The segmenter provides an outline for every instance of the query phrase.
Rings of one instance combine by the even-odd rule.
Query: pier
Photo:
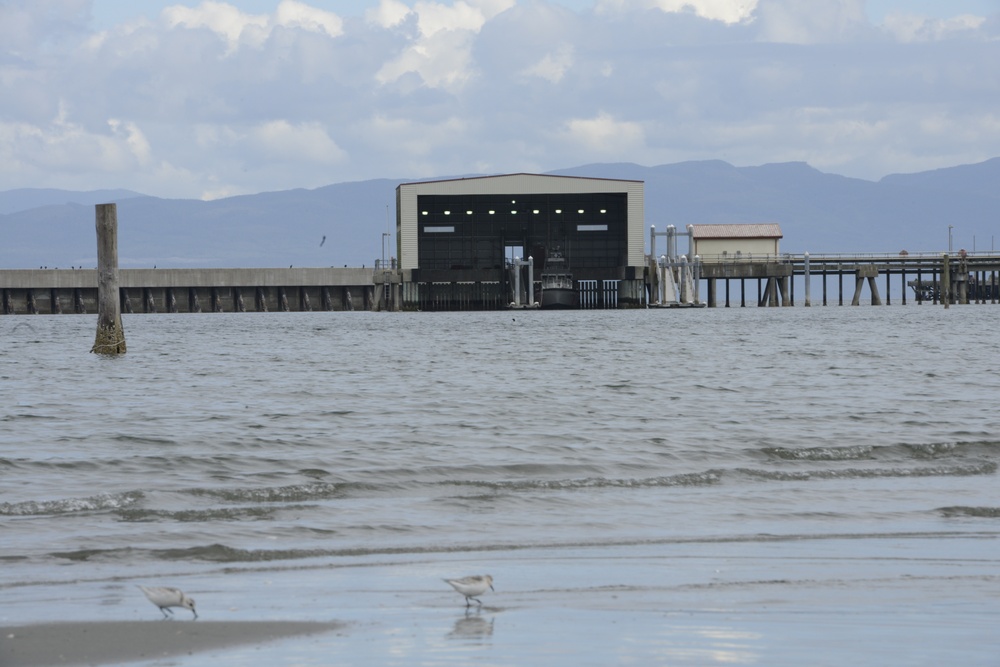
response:
[[[864,296],[871,305],[892,305],[892,284],[896,281],[900,302],[943,304],[997,303],[1000,296],[1000,254],[972,254],[961,251],[951,255],[947,253],[851,254],[789,254],[759,258],[746,257],[738,258],[716,257],[696,258],[697,271],[706,288],[707,307],[717,307],[720,301],[719,288],[721,282],[724,293],[724,307],[734,305],[731,287],[734,282],[738,284],[739,306],[747,306],[747,282],[756,282],[756,305],[761,307],[796,306],[795,278],[800,277],[804,287],[800,305],[861,305]],[[819,282],[817,291],[814,280]]]
[[[367,268],[211,269],[154,269],[119,269],[119,293],[122,313],[162,313],[304,311],[319,310],[375,310],[385,307],[384,298],[392,296],[393,281],[390,272]],[[98,274],[97,269],[31,269],[27,270],[0,270],[0,314],[80,314],[97,312]]]
[[[702,306],[707,307],[764,307],[856,305],[999,303],[1000,299],[1000,253],[957,253],[869,254],[791,254],[733,257],[680,257],[675,263],[649,257],[643,280],[647,290],[637,298],[630,292],[627,303],[620,297],[623,285],[631,286],[635,280],[577,280],[581,309],[610,309],[644,307]],[[417,283],[395,265],[376,264],[373,268],[165,269],[120,269],[121,313],[269,312],[415,310],[442,311],[467,310],[502,310],[511,306],[510,286],[492,281]],[[93,269],[0,269],[0,314],[80,314],[97,312],[97,271]],[[525,292],[529,279],[537,294],[538,280],[525,275]],[[673,281],[671,290],[663,285]]]

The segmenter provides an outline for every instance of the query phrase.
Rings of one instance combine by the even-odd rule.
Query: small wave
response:
[[[856,446],[807,448],[801,449],[779,447],[763,448],[763,452],[770,456],[785,460],[832,461],[871,459],[874,447],[869,445],[858,445]]]
[[[44,501],[26,501],[15,503],[0,503],[0,516],[26,516],[59,515],[83,512],[90,512],[122,509],[136,504],[143,499],[144,494],[138,490],[114,494],[101,494],[84,498],[74,498]]]
[[[578,479],[554,480],[528,480],[476,481],[460,482],[460,484],[499,490],[515,490],[552,489],[565,490],[595,488],[629,488],[652,487],[695,486],[718,484],[722,476],[720,471],[710,470],[705,472],[643,478],[615,478],[593,477]],[[441,482],[441,484],[457,484],[454,482]]]
[[[528,549],[573,549],[595,547],[610,547],[679,544],[770,543],[837,540],[920,539],[965,536],[965,533],[942,531],[928,532],[841,533],[737,534],[716,536],[672,537],[656,539],[631,539],[544,541],[524,543],[491,543],[440,545],[424,545],[298,549],[242,549],[220,544],[213,544],[171,549],[145,549],[130,547],[114,549],[87,549],[69,552],[53,552],[49,556],[74,561],[98,560],[108,562],[121,559],[133,562],[143,557],[168,561],[198,561],[232,565],[256,563],[271,567],[277,562],[324,558],[351,558],[375,556],[410,556],[434,554],[510,552]]]
[[[193,489],[189,491],[192,495],[213,497],[227,502],[244,503],[272,503],[297,502],[338,498],[344,497],[351,486],[358,487],[362,485],[339,483],[317,482],[276,487],[219,489]]]
[[[165,560],[197,560],[222,563],[251,562],[265,562],[283,560],[293,560],[331,555],[330,551],[321,549],[277,549],[273,550],[253,549],[239,549],[220,544],[213,544],[180,549],[171,549],[151,550],[152,555]]]
[[[889,445],[858,445],[802,448],[784,447],[763,447],[760,451],[768,457],[784,460],[819,461],[839,461],[900,458],[924,460],[967,456],[984,456],[988,458],[996,458],[1000,453],[1000,444],[992,442],[969,442],[928,443]]]
[[[273,518],[276,512],[292,509],[308,509],[308,505],[285,505],[285,506],[226,508],[219,508],[204,510],[187,510],[175,511],[134,508],[123,508],[116,511],[122,522],[149,522],[161,520],[170,520],[180,522],[197,522],[255,520],[269,520]]]
[[[940,466],[921,468],[848,468],[833,470],[790,471],[780,470],[768,470],[741,468],[734,471],[752,478],[783,481],[815,479],[881,478],[901,478],[947,476],[974,476],[995,474],[999,464],[992,462],[981,462],[975,464],[951,466]]]
[[[939,508],[937,511],[942,515],[949,518],[958,517],[991,518],[1000,518],[1000,508],[996,507],[979,507],[957,506]]]

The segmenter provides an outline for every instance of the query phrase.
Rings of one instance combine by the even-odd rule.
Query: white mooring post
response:
[[[514,262],[515,269],[514,294],[514,303],[515,307],[520,307],[520,273],[521,261],[520,257],[515,257]]]
[[[532,307],[535,303],[534,296],[534,286],[533,263],[533,256],[528,256],[528,275],[527,298],[527,305]]]

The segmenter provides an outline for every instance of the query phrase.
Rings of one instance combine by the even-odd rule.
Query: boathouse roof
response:
[[[778,239],[783,238],[779,223],[755,223],[751,224],[691,224],[693,239],[749,239],[753,238],[762,239]]]

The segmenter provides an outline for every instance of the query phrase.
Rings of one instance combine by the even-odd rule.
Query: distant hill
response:
[[[85,192],[78,192],[53,189],[19,189],[4,192],[0,192],[0,214],[10,214],[42,207],[67,204],[76,204],[89,206],[143,196],[142,194],[126,190],[101,190]]]
[[[119,206],[119,263],[121,267],[192,267],[369,266],[382,255],[383,232],[393,233],[385,256],[395,255],[395,187],[400,183],[418,179],[380,179],[235,197],[211,201],[162,199],[123,190],[80,192],[35,189],[0,192],[0,268],[95,266],[94,204],[116,201]],[[671,223],[681,229],[692,223],[778,222],[783,229],[782,251],[817,254],[859,252],[939,252],[947,249],[949,224],[954,226],[955,246],[990,251],[1000,217],[1000,157],[986,162],[912,174],[891,175],[875,182],[823,173],[804,163],[784,163],[740,168],[721,161],[698,161],[648,167],[628,163],[594,164],[549,172],[553,174],[641,180],[645,182],[645,237],[651,224],[661,230]]]

